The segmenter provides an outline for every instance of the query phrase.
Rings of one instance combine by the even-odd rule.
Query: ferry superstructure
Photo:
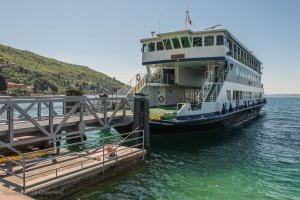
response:
[[[226,29],[215,29],[211,30],[199,31],[185,30],[162,33],[152,37],[141,40],[142,46],[142,64],[147,68],[147,75],[140,74],[136,76],[138,83],[133,87],[122,89],[120,93],[125,92],[129,95],[138,92],[149,94],[150,98],[150,105],[153,109],[158,108],[167,112],[153,114],[150,118],[152,128],[169,127],[201,126],[214,125],[228,125],[237,123],[258,114],[263,106],[266,102],[264,94],[263,84],[261,83],[262,71],[262,63],[257,57]]]

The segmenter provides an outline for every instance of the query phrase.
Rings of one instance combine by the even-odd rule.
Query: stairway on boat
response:
[[[206,80],[197,98],[199,104],[205,102],[212,102],[216,101],[224,82],[224,71],[222,70],[217,73],[217,79],[214,83],[213,80],[215,80],[215,76],[212,71],[207,71],[206,74]]]
[[[213,93],[215,90],[217,84],[215,83],[213,83],[209,90],[207,95],[204,101],[207,102],[211,102],[213,94]]]

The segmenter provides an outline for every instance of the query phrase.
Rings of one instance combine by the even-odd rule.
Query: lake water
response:
[[[263,109],[259,116],[233,127],[209,131],[196,131],[192,133],[188,133],[151,136],[151,151],[147,159],[147,164],[131,172],[86,190],[75,195],[70,199],[181,199],[275,199],[300,199],[300,97],[271,97],[267,99],[268,103]],[[96,133],[89,139],[96,142],[100,133]]]

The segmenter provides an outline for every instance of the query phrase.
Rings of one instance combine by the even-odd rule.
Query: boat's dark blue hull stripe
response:
[[[195,119],[208,118],[213,117],[221,114],[219,113],[221,112],[211,112],[213,113],[208,113],[195,115],[179,116],[176,117],[177,120],[186,120]]]
[[[222,56],[220,57],[205,57],[193,58],[177,59],[161,60],[156,61],[144,62],[141,64],[145,65],[156,64],[165,63],[182,62],[199,61],[205,61],[218,60],[216,61],[225,60],[226,58]]]
[[[251,111],[251,109],[259,108],[263,106],[265,104],[258,104],[260,105],[250,106],[247,108],[242,109],[235,111],[237,110],[231,111],[233,112],[228,112],[224,114],[220,114],[220,112],[209,113],[205,114],[197,115],[193,115],[177,117],[177,119],[175,120],[159,120],[151,121],[151,124],[153,124],[165,126],[179,125],[199,123],[206,123],[222,120],[227,117],[237,113],[244,112],[248,110]]]

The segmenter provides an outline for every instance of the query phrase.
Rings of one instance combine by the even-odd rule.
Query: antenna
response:
[[[214,30],[218,27],[222,25],[220,24],[210,27],[209,27],[204,30]]]
[[[160,35],[161,20],[161,9],[160,12],[159,18],[158,31]]]
[[[155,33],[155,31],[151,31],[151,36],[154,37]]]

